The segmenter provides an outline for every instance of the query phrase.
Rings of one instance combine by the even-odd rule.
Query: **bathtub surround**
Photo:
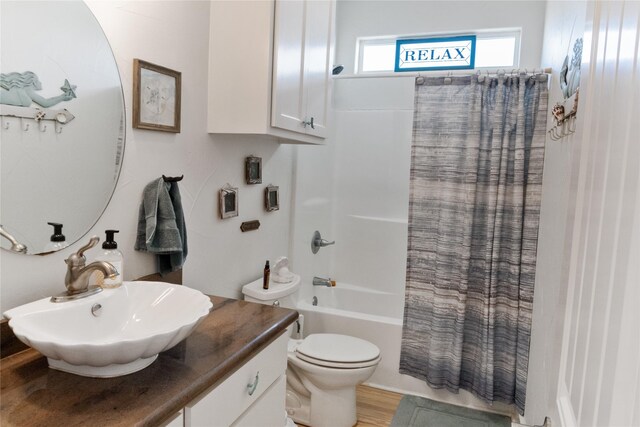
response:
[[[520,414],[524,411],[544,150],[547,103],[547,75],[520,74],[516,76],[423,77],[424,84],[416,85],[416,90],[412,154],[406,294],[400,372],[425,380],[431,386],[457,392],[460,388],[467,389],[488,402],[500,401],[515,404]]]

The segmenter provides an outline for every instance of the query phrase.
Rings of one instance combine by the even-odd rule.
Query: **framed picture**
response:
[[[245,168],[246,184],[258,184],[262,183],[262,160],[260,157],[248,156],[245,161]]]
[[[133,90],[133,128],[179,133],[181,118],[181,73],[167,68],[138,59],[134,59]]]
[[[268,212],[272,211],[279,210],[279,187],[270,185],[265,188],[265,208]]]
[[[219,193],[219,205],[220,215],[221,219],[224,219],[238,216],[238,189],[229,186],[221,189]]]

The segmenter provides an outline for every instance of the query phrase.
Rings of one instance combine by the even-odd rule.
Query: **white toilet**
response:
[[[290,338],[289,343],[287,374],[287,390],[286,407],[288,415],[297,423],[315,427],[351,427],[357,423],[356,408],[356,386],[371,377],[380,360],[380,352],[377,346],[365,340],[345,335],[323,334],[310,334],[304,339]],[[271,282],[268,290],[262,289],[262,278],[244,286],[242,290],[245,300],[264,304],[295,308],[293,297],[300,287],[300,276],[294,275],[290,283]],[[301,337],[297,330],[300,323],[291,325],[290,332],[293,337]]]

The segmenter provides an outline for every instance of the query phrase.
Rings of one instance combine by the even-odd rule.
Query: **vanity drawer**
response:
[[[185,407],[185,427],[224,426],[229,426],[248,408],[255,403],[262,394],[281,376],[285,373],[287,362],[287,350],[288,336],[284,332],[280,337],[251,359],[236,372],[216,387],[208,390]],[[251,394],[250,385],[254,386]],[[281,409],[284,411],[284,402]]]
[[[259,399],[239,418],[233,423],[232,427],[283,427],[287,424],[285,407],[286,395],[286,376],[282,374]]]

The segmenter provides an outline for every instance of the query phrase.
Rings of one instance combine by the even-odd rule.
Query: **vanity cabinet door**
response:
[[[255,356],[222,383],[204,393],[186,406],[184,411],[185,427],[230,426],[246,411],[256,403],[260,398],[281,377],[285,376],[287,361],[287,350],[288,336],[284,332],[280,337]],[[271,411],[284,415],[285,411],[285,391],[281,390],[281,399],[276,400],[277,407],[270,407],[268,413],[262,414],[272,420]],[[256,411],[255,416],[259,416],[265,408],[261,405]]]

